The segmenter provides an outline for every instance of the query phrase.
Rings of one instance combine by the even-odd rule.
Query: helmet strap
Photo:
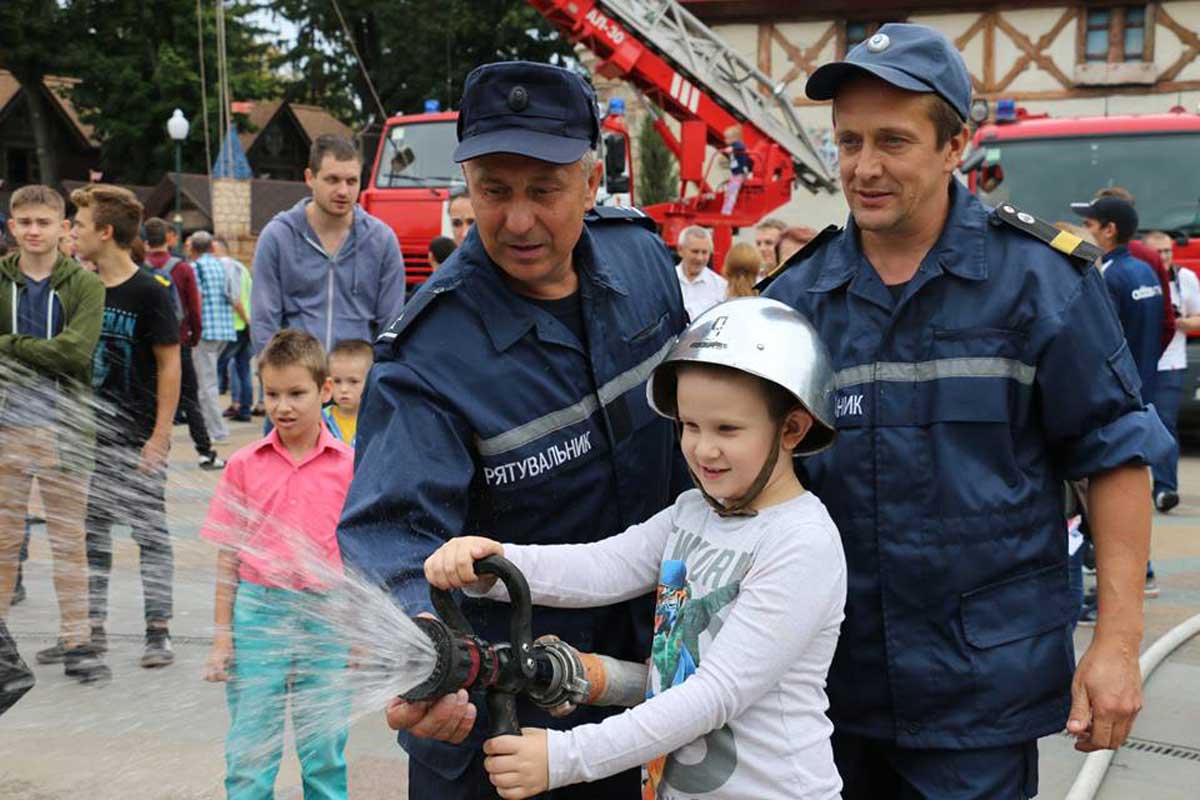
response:
[[[780,440],[782,435],[782,424],[777,424],[774,438],[775,445],[753,483],[742,497],[728,502],[723,502],[709,494],[703,487],[701,482],[689,465],[688,470],[694,484],[706,501],[719,517],[752,517],[757,515],[757,511],[749,507],[758,497],[764,489],[772,474],[778,461]],[[677,431],[682,441],[682,424],[676,420]]]

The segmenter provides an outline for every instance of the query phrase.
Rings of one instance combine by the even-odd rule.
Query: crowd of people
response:
[[[393,700],[385,714],[408,754],[409,796],[446,798],[783,797],[960,800],[1037,795],[1037,738],[1066,729],[1085,752],[1121,746],[1142,704],[1137,668],[1144,594],[1151,594],[1150,510],[1178,504],[1174,426],[1182,332],[1200,328],[1200,285],[1170,264],[1169,240],[1147,236],[1163,275],[1128,253],[1137,222],[1132,200],[1107,194],[1077,208],[1095,245],[1054,235],[1015,208],[987,209],[952,177],[966,147],[971,81],[954,45],[927,27],[892,23],[807,80],[809,98],[833,101],[841,183],[851,212],[846,228],[820,232],[767,219],[713,271],[713,234],[689,226],[671,254],[645,214],[597,206],[599,117],[593,89],[572,71],[510,61],[476,68],[465,81],[456,153],[467,187],[447,204],[453,236],[429,245],[433,275],[406,304],[404,264],[393,232],[356,205],[361,160],[351,141],[318,136],[305,175],[313,194],[263,228],[249,271],[211,232],[194,231],[178,257],[170,225],[146,219],[130,191],[98,184],[75,191],[69,235],[62,198],[48,187],[25,187],[12,196],[16,253],[0,262],[0,354],[24,370],[0,403],[0,613],[13,597],[32,479],[46,502],[61,621],[60,642],[36,656],[89,683],[103,680],[112,523],[127,520],[140,550],[146,634],[143,667],[170,665],[173,558],[164,494],[171,429],[178,412],[205,469],[223,470],[201,535],[218,545],[212,643],[204,677],[227,684],[226,790],[231,798],[271,797],[290,694],[306,797],[346,797],[345,719],[307,729],[304,686],[334,693],[316,671],[278,654],[279,632],[302,627],[287,616],[320,601],[343,566],[384,588],[408,615],[434,611],[428,586],[463,590],[462,607],[482,639],[504,642],[510,629],[505,591],[474,574],[477,558],[502,553],[525,572],[536,604],[533,633],[649,667],[645,701],[628,710],[581,707],[563,718],[521,699],[522,735],[487,738],[487,710],[462,691],[431,701]],[[1072,652],[1083,556],[1069,549],[1062,487],[1078,491],[1097,573],[1093,641],[1077,666]],[[227,419],[250,420],[259,383],[267,435],[221,459]],[[315,660],[344,666],[352,654],[306,621],[305,633],[326,643]],[[94,425],[59,419],[67,397],[95,408]],[[219,407],[224,379],[234,389],[230,408]]]

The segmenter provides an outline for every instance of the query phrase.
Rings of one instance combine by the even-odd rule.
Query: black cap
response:
[[[1126,201],[1116,197],[1105,196],[1097,198],[1089,202],[1070,203],[1071,210],[1085,219],[1093,219],[1104,225],[1110,222],[1115,223],[1118,242],[1126,242],[1134,236],[1138,227],[1138,216],[1134,206]]]
[[[936,93],[948,102],[965,122],[968,116],[972,88],[970,76],[959,50],[942,34],[926,26],[902,23],[889,23],[880,27],[874,35],[854,47],[843,61],[821,65],[809,78],[806,84],[806,94],[811,100],[831,100],[843,81],[866,74],[872,75],[903,90],[924,93]]]
[[[459,144],[453,158],[456,163],[495,153],[511,153],[557,164],[573,163],[597,145],[600,125],[594,90],[582,77],[568,70],[546,64],[516,61],[488,64],[475,69],[467,76],[457,124]]]

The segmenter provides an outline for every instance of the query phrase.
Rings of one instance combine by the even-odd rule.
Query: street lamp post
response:
[[[175,196],[173,221],[177,239],[177,248],[182,246],[181,191],[180,187],[182,166],[182,142],[186,139],[189,129],[189,123],[180,109],[176,108],[167,123],[167,131],[175,146]]]

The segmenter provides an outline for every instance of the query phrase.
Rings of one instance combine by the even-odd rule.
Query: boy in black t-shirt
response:
[[[96,184],[72,192],[71,201],[78,208],[73,228],[78,257],[94,262],[106,290],[102,328],[93,363],[93,385],[98,405],[96,462],[88,493],[87,534],[90,610],[93,648],[105,649],[108,584],[112,560],[111,527],[116,520],[128,521],[139,548],[146,626],[146,645],[141,664],[145,667],[165,666],[174,660],[167,627],[172,614],[173,551],[166,524],[165,503],[166,463],[180,386],[179,330],[172,303],[170,281],[137,267],[128,253],[141,222],[142,206],[131,192],[118,187]]]

